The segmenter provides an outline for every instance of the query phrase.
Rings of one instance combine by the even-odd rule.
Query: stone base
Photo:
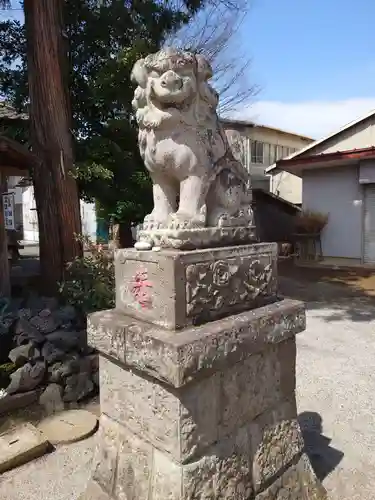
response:
[[[236,226],[196,228],[190,229],[147,229],[139,231],[138,240],[134,247],[143,250],[151,249],[154,247],[158,247],[185,250],[189,250],[222,246],[232,246],[245,244],[256,241],[255,226]]]
[[[89,318],[89,342],[100,350],[100,375],[101,419],[91,481],[86,494],[81,498],[87,500],[290,500],[326,499],[325,491],[317,480],[304,453],[304,444],[297,420],[295,389],[296,334],[305,328],[304,306],[297,302],[287,300],[194,328],[172,333],[128,317],[116,311],[98,312]]]
[[[181,329],[190,325],[196,325],[244,311],[254,309],[276,300],[277,282],[277,245],[273,243],[260,243],[248,245],[187,251],[163,250],[159,252],[139,251],[132,249],[119,249],[115,255],[116,289],[116,307],[125,314],[170,330]]]

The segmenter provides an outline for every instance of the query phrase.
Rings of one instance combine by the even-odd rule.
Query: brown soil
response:
[[[363,295],[375,297],[375,270],[357,268],[345,269],[339,269],[304,267],[296,266],[291,260],[279,262],[279,276],[290,278],[304,284],[315,283],[325,283],[335,285],[342,288],[343,293],[348,292],[351,294],[358,292],[359,295]]]

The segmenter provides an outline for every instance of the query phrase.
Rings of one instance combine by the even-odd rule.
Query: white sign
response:
[[[3,194],[2,198],[3,200],[3,208],[4,214],[5,228],[7,230],[15,230],[14,207],[14,194],[12,193],[6,193],[8,194]]]

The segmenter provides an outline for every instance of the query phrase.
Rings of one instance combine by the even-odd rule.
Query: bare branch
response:
[[[243,102],[255,96],[259,90],[256,85],[249,83],[248,77],[251,58],[241,43],[239,30],[246,20],[249,13],[248,0],[209,0],[205,8],[196,14],[188,25],[181,29],[177,34],[167,41],[167,45],[174,45],[195,52],[204,54],[211,63],[214,71],[213,84],[220,94],[219,113],[225,113],[233,109]]]

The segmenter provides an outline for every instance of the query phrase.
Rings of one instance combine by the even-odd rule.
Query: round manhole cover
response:
[[[86,438],[92,435],[98,428],[98,420],[96,416],[85,410],[68,410],[47,418],[38,424],[38,429],[42,431],[51,444],[63,444],[72,443]]]

